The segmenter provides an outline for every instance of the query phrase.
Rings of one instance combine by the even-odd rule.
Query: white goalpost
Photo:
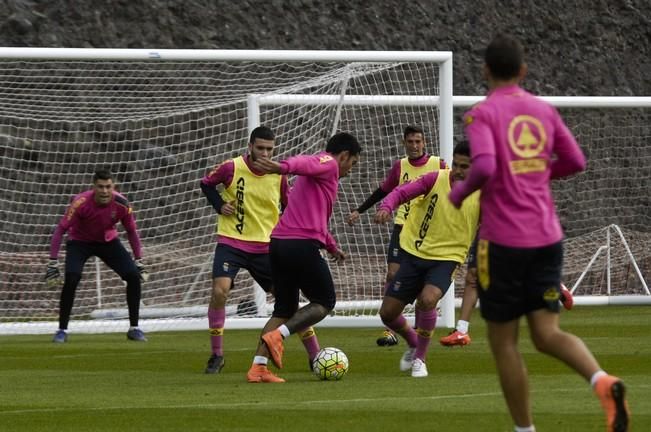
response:
[[[347,264],[331,266],[338,290],[338,306],[322,325],[349,326],[381,326],[377,313],[382,292],[389,227],[372,225],[367,214],[356,227],[348,227],[343,219],[377,187],[394,160],[403,156],[402,131],[409,124],[421,125],[427,133],[428,151],[451,161],[453,141],[452,52],[153,50],[0,48],[0,149],[4,157],[0,172],[0,199],[6,203],[0,248],[0,333],[50,333],[56,329],[59,289],[47,289],[42,281],[50,236],[70,197],[89,186],[93,170],[101,166],[114,170],[120,190],[132,201],[144,246],[144,258],[153,277],[143,286],[142,325],[145,331],[207,328],[206,310],[209,297],[215,215],[199,190],[199,181],[214,164],[244,152],[249,131],[258,123],[268,125],[278,132],[277,158],[320,151],[334,130],[352,131],[363,144],[363,161],[358,170],[342,182],[330,229],[351,258]],[[99,261],[89,261],[76,294],[70,332],[123,332],[127,327],[124,288],[120,280]],[[227,327],[260,328],[273,300],[255,291],[250,277],[244,271],[237,279],[227,307]],[[454,288],[441,304],[439,325],[450,327],[454,322]],[[326,98],[315,102],[302,97]]]

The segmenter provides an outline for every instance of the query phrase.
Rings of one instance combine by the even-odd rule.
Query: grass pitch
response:
[[[219,376],[202,373],[209,355],[208,332],[148,333],[149,343],[128,342],[123,333],[104,335],[70,335],[68,344],[52,345],[50,336],[0,336],[0,431],[277,431],[395,431],[416,430],[457,431],[511,431],[513,427],[503,400],[487,344],[484,323],[476,312],[471,327],[472,344],[464,348],[443,348],[436,342],[447,330],[437,329],[427,362],[430,376],[419,380],[398,371],[398,361],[406,346],[403,341],[396,347],[376,347],[375,340],[381,329],[316,329],[322,346],[335,346],[345,351],[350,361],[350,372],[339,382],[320,382],[309,371],[303,347],[295,336],[286,341],[285,368],[278,374],[288,381],[284,384],[248,384],[245,378],[258,337],[258,331],[232,330],[225,334],[226,367]],[[627,384],[633,431],[651,431],[651,307],[579,307],[561,316],[562,327],[583,338],[606,370],[621,377]],[[524,327],[520,343],[529,369],[535,423],[538,431],[604,431],[604,416],[587,383],[562,363],[534,352]]]

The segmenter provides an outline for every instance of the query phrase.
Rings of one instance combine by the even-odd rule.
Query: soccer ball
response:
[[[341,379],[347,372],[349,368],[349,362],[347,357],[344,352],[337,348],[331,347],[327,347],[322,349],[321,349],[313,361],[312,368],[316,376],[323,380],[335,381]]]

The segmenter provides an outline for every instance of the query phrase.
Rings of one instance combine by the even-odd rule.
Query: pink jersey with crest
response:
[[[560,241],[563,235],[550,188],[550,179],[573,174],[585,169],[585,158],[573,136],[554,107],[514,84],[497,88],[490,92],[486,99],[467,112],[464,117],[465,131],[469,141],[473,160],[480,156],[485,155],[495,159],[496,167],[494,172],[481,187],[481,220],[480,237],[504,246],[529,248],[546,246]]]

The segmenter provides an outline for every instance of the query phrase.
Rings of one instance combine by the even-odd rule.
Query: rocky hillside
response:
[[[40,0],[0,0],[0,46],[65,47],[271,49],[448,50],[454,51],[455,94],[479,94],[483,91],[480,70],[482,48],[495,32],[506,31],[519,36],[527,47],[530,72],[526,87],[540,95],[651,95],[651,14],[648,0],[552,0],[541,2],[530,0],[461,0],[377,0],[256,0],[92,0],[88,1]]]

